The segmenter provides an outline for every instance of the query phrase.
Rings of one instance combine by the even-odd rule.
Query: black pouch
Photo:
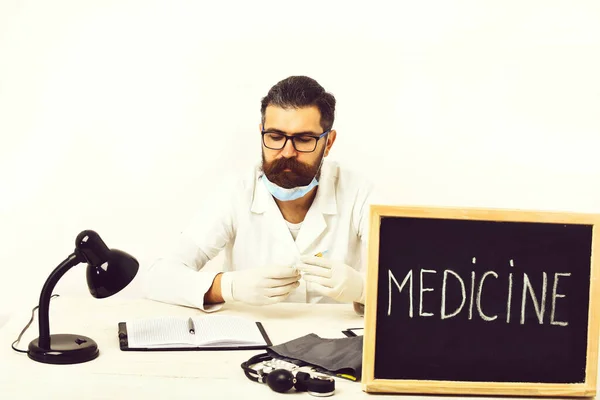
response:
[[[317,367],[326,372],[355,380],[360,380],[362,367],[362,358],[363,336],[329,339],[321,338],[315,334],[309,334],[288,342],[267,348],[267,353],[273,357],[282,359],[293,363],[297,365],[309,365]]]

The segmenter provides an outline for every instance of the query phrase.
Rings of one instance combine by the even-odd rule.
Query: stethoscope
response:
[[[275,359],[267,353],[262,353],[252,357],[241,365],[247,378],[254,382],[265,383],[273,390],[277,392],[282,393],[289,391],[292,387],[297,391],[305,391],[314,396],[322,397],[333,396],[335,389],[335,380],[331,377],[319,375],[313,376],[309,373],[299,370],[300,366],[281,360]],[[261,363],[261,368],[255,369],[251,367]]]

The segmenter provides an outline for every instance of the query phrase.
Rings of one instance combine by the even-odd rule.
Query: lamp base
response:
[[[69,334],[54,334],[50,336],[50,348],[41,348],[39,345],[39,337],[30,342],[28,354],[29,358],[39,362],[51,364],[73,364],[86,362],[95,359],[99,354],[98,346],[94,340],[85,336]]]

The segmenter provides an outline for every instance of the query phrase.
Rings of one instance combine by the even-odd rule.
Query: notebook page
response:
[[[266,343],[255,321],[248,319],[236,316],[218,315],[213,314],[194,318],[196,337],[196,342],[199,346],[222,345],[262,345]]]
[[[189,333],[187,324],[188,318],[176,317],[154,317],[133,320],[127,322],[127,328],[128,344],[130,348],[145,347],[183,347],[194,347],[193,342],[193,335]]]

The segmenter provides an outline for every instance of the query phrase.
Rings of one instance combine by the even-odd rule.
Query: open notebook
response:
[[[121,351],[136,350],[141,351],[148,350],[228,350],[251,349],[265,349],[272,344],[261,323],[237,316],[209,314],[190,318],[169,316],[138,319],[119,323],[119,339]]]

